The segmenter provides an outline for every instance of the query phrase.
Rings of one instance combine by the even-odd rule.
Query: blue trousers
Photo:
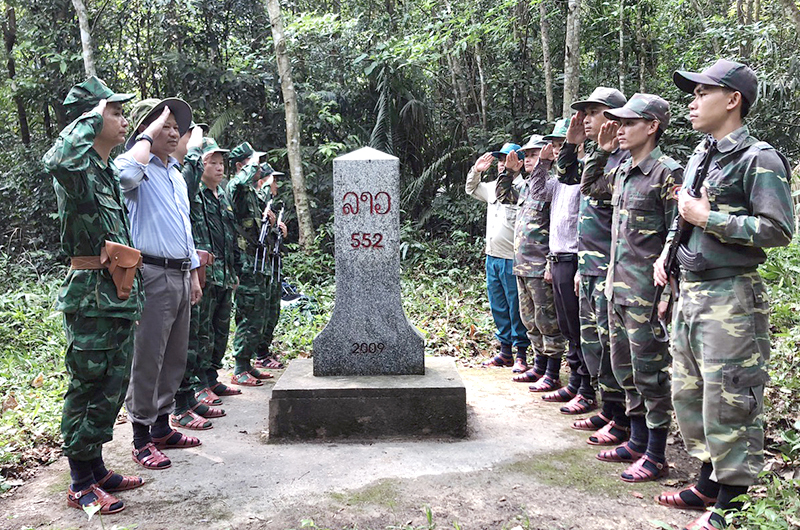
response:
[[[494,257],[486,255],[486,272],[487,292],[493,318],[497,329],[496,336],[500,343],[514,346],[527,348],[530,344],[525,327],[520,316],[516,278],[513,274],[513,260]]]

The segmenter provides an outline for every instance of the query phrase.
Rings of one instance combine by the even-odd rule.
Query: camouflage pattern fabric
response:
[[[283,291],[280,279],[273,279],[269,284],[267,291],[267,314],[264,326],[264,333],[261,344],[258,349],[258,353],[260,357],[269,356],[269,352],[274,335],[274,331],[280,318],[282,291]]]
[[[616,379],[625,392],[626,412],[628,416],[645,416],[648,429],[669,428],[672,408],[669,368],[671,360],[668,344],[656,341],[653,333],[653,329],[649,324],[650,308],[639,306],[627,306],[613,303],[609,321],[611,352],[611,364]]]
[[[233,341],[234,358],[238,364],[247,365],[263,346],[269,307],[269,300],[265,289],[259,290],[252,288],[244,290],[237,290],[234,298],[236,330]]]
[[[604,293],[605,279],[597,276],[580,276],[579,303],[579,314],[581,329],[581,349],[588,370],[593,379],[593,384],[599,387],[603,401],[622,403],[625,398],[623,390],[615,378],[611,365],[611,348],[609,340],[608,302]]]
[[[518,293],[520,305],[520,315],[525,326],[535,355],[543,354],[548,357],[560,357],[567,351],[568,343],[558,327],[552,286],[542,278],[517,276]]]
[[[209,386],[208,375],[209,371],[222,368],[222,363],[227,347],[229,335],[232,306],[233,290],[211,283],[206,285],[198,310],[198,326],[201,331],[198,340],[202,347],[198,350],[197,369],[196,374],[201,387]]]
[[[114,424],[125,398],[130,376],[135,328],[130,320],[122,318],[107,317],[86,317],[78,314],[64,313],[64,324],[67,340],[65,363],[70,380],[64,400],[61,425],[61,431],[64,442],[62,448],[64,455],[82,461],[88,461],[102,456],[102,444],[112,440]]]

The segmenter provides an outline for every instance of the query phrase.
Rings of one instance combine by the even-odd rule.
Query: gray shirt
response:
[[[581,195],[579,185],[569,185],[558,182],[553,192],[550,217],[550,238],[549,242],[550,252],[554,254],[578,252],[578,241],[577,232],[579,216],[579,210]]]

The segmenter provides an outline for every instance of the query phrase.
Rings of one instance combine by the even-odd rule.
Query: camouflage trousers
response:
[[[627,416],[645,416],[648,429],[667,429],[671,422],[672,402],[669,369],[671,359],[667,343],[657,341],[649,322],[651,307],[637,307],[611,304],[609,315],[611,355],[611,364],[615,378],[624,390]]]
[[[282,285],[279,279],[273,279],[267,287],[267,313],[262,340],[257,350],[259,357],[265,357],[269,355],[271,345],[274,335],[274,331],[280,318],[282,290]]]
[[[534,354],[550,357],[560,357],[566,352],[568,345],[567,341],[558,327],[553,290],[551,285],[542,278],[538,277],[523,277],[518,276],[517,280],[520,314],[522,321],[526,328]]]
[[[581,349],[588,371],[599,387],[603,401],[621,403],[626,399],[623,391],[614,375],[611,364],[611,349],[609,340],[608,302],[604,293],[605,287],[605,277],[581,275],[579,290],[579,313],[581,332]]]
[[[64,455],[79,461],[87,461],[101,456],[103,444],[112,440],[113,427],[126,395],[132,364],[135,325],[133,321],[119,318],[85,317],[74,314],[64,314],[64,325],[67,341],[65,357],[66,370],[70,379],[64,402],[61,425],[61,431],[64,442],[62,447]]]
[[[233,347],[234,357],[237,363],[244,365],[249,363],[263,345],[269,309],[268,287],[267,278],[261,275],[256,275],[257,284],[241,284],[235,293],[234,300],[236,329],[233,340]]]
[[[764,466],[763,392],[768,376],[766,369],[770,353],[769,330],[769,302],[764,286],[757,272],[732,277],[702,282],[681,281],[681,292],[673,319],[673,398],[678,422],[688,453],[704,462],[711,462],[714,470],[711,479],[726,485],[750,486]]]
[[[230,318],[232,307],[232,290],[221,287],[211,283],[206,283],[200,302],[192,307],[186,372],[180,388],[179,392],[198,391],[209,386],[208,375],[210,370],[216,370],[222,367],[222,362],[227,346],[230,324]]]

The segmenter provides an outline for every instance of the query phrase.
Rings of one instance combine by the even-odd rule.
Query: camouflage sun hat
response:
[[[669,124],[671,116],[669,103],[658,95],[637,93],[621,108],[608,110],[603,113],[608,119],[619,121],[624,118],[633,119],[657,120],[662,131],[666,129]]]
[[[95,107],[102,99],[106,99],[108,103],[117,102],[121,103],[129,101],[135,97],[135,94],[120,93],[115,93],[100,79],[95,76],[91,76],[84,82],[74,85],[70,90],[63,103],[66,108],[68,119],[72,120]]]
[[[525,156],[521,152],[521,148],[518,144],[512,143],[505,143],[499,151],[494,151],[491,153],[493,157],[498,158],[502,155],[507,155],[512,151],[516,151],[521,160]]]
[[[533,134],[530,138],[528,142],[521,147],[522,151],[534,150],[535,149],[540,149],[549,143],[541,135],[537,134]]]
[[[258,156],[262,156],[267,153],[255,151],[249,142],[244,142],[231,150],[228,159],[235,163],[240,162]]]
[[[567,130],[570,122],[569,118],[564,118],[556,121],[553,131],[549,135],[545,135],[543,139],[548,141],[566,138]]]
[[[220,153],[224,154],[230,152],[230,150],[220,148],[214,138],[204,137],[202,141],[201,148],[203,158],[210,155],[214,153]]]
[[[737,62],[719,59],[711,66],[700,73],[684,71],[676,71],[673,75],[673,80],[676,86],[683,91],[691,94],[698,84],[713,86],[722,86],[740,92],[745,100],[752,106],[757,98],[758,79],[754,71],[746,65]]]
[[[148,118],[155,114],[160,114],[164,108],[168,106],[178,125],[180,135],[183,136],[190,128],[192,121],[192,110],[188,103],[181,99],[177,98],[168,98],[162,100],[152,98],[142,100],[135,104],[131,114],[131,134],[125,145],[126,150],[132,148],[139,133],[138,129]]]
[[[572,103],[571,108],[577,111],[582,111],[589,105],[594,103],[604,105],[610,108],[621,108],[627,101],[626,97],[617,89],[605,87],[597,87],[586,100],[584,100]]]

